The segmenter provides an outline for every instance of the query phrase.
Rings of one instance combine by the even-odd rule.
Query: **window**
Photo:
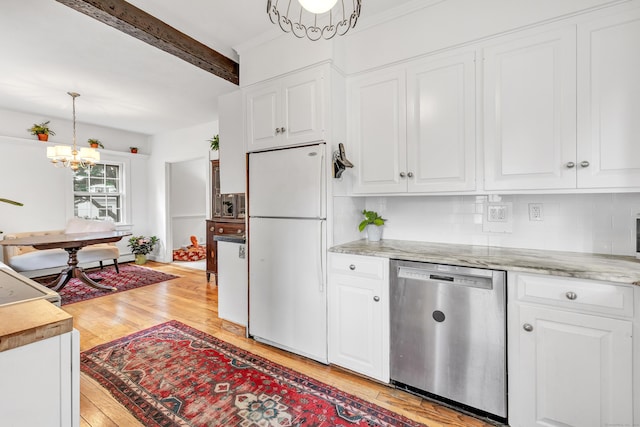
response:
[[[123,203],[124,199],[123,170],[123,165],[118,163],[101,162],[92,167],[78,169],[74,174],[74,216],[87,219],[110,219],[117,223],[123,222]]]

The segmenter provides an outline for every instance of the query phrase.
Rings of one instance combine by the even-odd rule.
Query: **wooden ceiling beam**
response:
[[[239,64],[218,52],[172,27],[144,11],[122,0],[56,0],[61,3],[140,40],[180,58],[202,69],[237,85],[239,84]]]

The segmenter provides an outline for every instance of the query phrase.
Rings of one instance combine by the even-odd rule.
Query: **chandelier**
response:
[[[73,99],[73,146],[63,145],[58,145],[47,148],[47,158],[57,167],[64,167],[69,168],[75,171],[79,168],[83,168],[94,165],[100,161],[100,153],[95,149],[88,147],[84,147],[78,150],[76,140],[76,123],[75,100],[80,94],[73,92],[67,92]]]
[[[344,35],[352,28],[354,28],[360,15],[361,5],[361,0],[267,0],[267,12],[273,24],[278,24],[285,33],[292,33],[299,38],[307,38],[315,42],[322,38],[328,40],[337,35]]]

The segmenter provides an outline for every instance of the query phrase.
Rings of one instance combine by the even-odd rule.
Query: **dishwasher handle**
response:
[[[457,273],[455,274],[433,274],[433,272],[428,269],[424,269],[407,267],[398,267],[398,279],[405,279],[428,283],[453,285],[477,288],[489,290],[493,289],[493,278],[489,276],[466,275]]]

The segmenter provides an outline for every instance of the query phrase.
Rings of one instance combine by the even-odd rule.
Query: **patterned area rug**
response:
[[[234,426],[251,427],[312,426],[316,427],[357,426],[415,427],[423,425],[362,400],[289,369],[252,354],[176,321],[171,321],[94,348],[81,354],[81,369],[104,387],[146,426]]]
[[[85,284],[74,278],[59,292],[61,299],[61,305],[69,304],[133,289],[176,278],[177,276],[150,269],[129,264],[119,264],[120,273],[118,274],[113,266],[107,266],[103,269],[91,269],[87,271],[87,275],[92,278],[101,278],[100,284],[116,287],[118,291],[96,289]],[[40,283],[45,283],[54,279],[54,276],[33,279]]]

